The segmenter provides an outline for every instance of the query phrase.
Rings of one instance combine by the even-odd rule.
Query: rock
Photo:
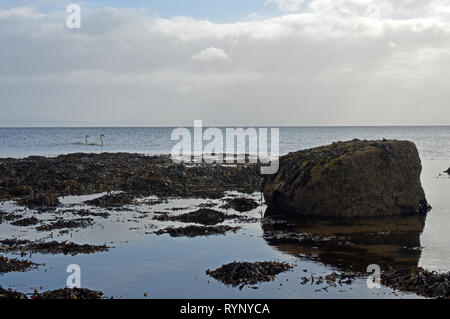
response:
[[[427,297],[440,298],[450,298],[450,273],[439,273],[426,270],[420,267],[415,267],[413,268],[407,269],[392,270],[384,272],[381,278],[382,283],[393,288],[393,289],[402,291],[411,292]]]
[[[230,208],[235,210],[239,212],[247,212],[252,210],[258,207],[258,203],[253,200],[254,199],[250,199],[243,197],[237,197],[239,198],[227,199],[226,198],[227,203],[221,208],[226,208],[226,209]]]
[[[43,292],[42,294],[35,292],[31,297],[31,299],[58,300],[56,299],[82,299],[86,300],[93,299],[103,299],[103,292],[95,291],[84,288],[75,288],[71,289],[69,288],[65,288],[61,289]],[[0,299],[29,299],[26,295],[20,292],[10,289],[6,290],[0,286]]]
[[[93,219],[91,218],[82,218],[78,219],[70,220],[58,219],[57,221],[50,224],[38,226],[36,229],[38,231],[52,231],[52,230],[68,228],[68,229],[81,228],[85,228],[89,226],[93,223]]]
[[[38,193],[33,196],[28,197],[24,199],[18,201],[18,203],[27,207],[31,209],[42,208],[52,208],[57,206],[61,204],[60,203],[58,199],[54,194],[48,193]]]
[[[27,218],[23,218],[15,221],[11,223],[11,225],[25,227],[32,226],[37,224],[40,222],[37,218],[33,217],[29,217]]]
[[[426,214],[430,209],[420,182],[421,164],[418,152],[414,143],[407,141],[366,141],[355,140],[346,142],[339,142],[329,145],[301,151],[289,154],[280,158],[280,168],[277,174],[266,176],[263,187],[264,197],[269,208],[265,216],[276,215],[336,217],[352,217],[356,216],[367,217]]]
[[[226,191],[238,191],[248,193],[260,191],[262,179],[260,175],[260,164],[217,165],[204,163],[193,165],[175,164],[169,155],[145,156],[140,154],[120,153],[85,154],[77,153],[48,158],[36,156],[22,159],[0,159],[0,200],[8,200],[27,197],[31,198],[34,194],[43,193],[49,193],[57,196],[84,195],[115,191],[122,191],[134,196],[157,196],[161,198],[169,197],[221,199]]]
[[[0,256],[0,274],[2,273],[15,272],[24,272],[33,268],[37,268],[37,264],[34,263],[26,260],[12,259],[7,258],[2,256]]]
[[[6,290],[0,286],[0,300],[4,300],[23,299],[28,299],[26,295],[22,293],[15,291],[11,289]]]
[[[107,208],[116,207],[121,207],[132,203],[133,199],[134,198],[130,195],[126,193],[120,193],[116,194],[110,194],[91,200],[85,201],[84,203],[88,205]]]
[[[155,220],[164,221],[178,221],[188,223],[196,223],[204,225],[215,225],[224,221],[227,217],[224,213],[210,209],[203,208],[196,211],[175,216],[168,216],[167,214],[163,214],[159,216],[154,217]]]
[[[156,235],[168,234],[172,237],[195,237],[202,236],[221,235],[225,235],[225,233],[230,231],[235,232],[241,228],[239,227],[233,227],[226,225],[222,225],[218,226],[191,226],[175,228],[171,227],[166,228],[155,232]]]
[[[246,285],[252,285],[261,282],[273,280],[275,276],[281,273],[292,269],[292,266],[286,263],[282,263],[270,261],[268,262],[256,262],[252,263],[246,262],[233,262],[225,265],[215,270],[206,270],[206,274],[228,285],[235,287],[240,286],[241,288]]]
[[[98,252],[103,252],[108,251],[109,247],[105,245],[94,245],[84,244],[82,245],[70,242],[59,242],[53,241],[49,242],[35,241],[12,239],[5,239],[0,241],[0,252],[5,253],[17,252],[18,253],[27,253],[50,254],[59,254],[70,255],[74,256],[78,254],[90,254]]]
[[[89,300],[102,299],[103,293],[98,291],[95,291],[84,288],[66,288],[50,291],[45,292],[41,294],[36,294],[32,296],[33,299],[56,300],[60,300],[65,299],[63,300],[76,299]]]

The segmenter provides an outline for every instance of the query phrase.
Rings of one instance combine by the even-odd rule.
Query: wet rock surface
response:
[[[120,207],[130,204],[133,202],[133,196],[130,195],[126,193],[120,193],[116,194],[110,194],[91,200],[83,202],[88,205],[107,208]]]
[[[65,299],[84,299],[88,300],[97,299],[102,299],[103,293],[98,291],[95,291],[84,288],[72,288],[74,289],[67,288],[62,289],[49,291],[39,294],[35,294],[31,297],[34,299],[52,300]]]
[[[30,298],[26,295],[20,292],[15,291],[11,289],[5,289],[0,286],[0,299],[41,299],[46,300],[69,299],[87,299],[85,300],[94,299],[102,299],[104,293],[97,291],[95,291],[84,288],[72,288],[74,289],[67,288],[50,291],[48,291],[41,293],[36,292],[30,296]]]
[[[33,242],[28,240],[10,239],[0,240],[0,252],[10,252],[29,253],[52,254],[62,254],[66,255],[89,254],[99,252],[104,252],[108,250],[108,247],[105,245],[99,245],[79,244],[67,242],[58,242],[54,241],[48,242],[37,241]]]
[[[226,235],[224,234],[230,231],[235,232],[241,228],[239,227],[233,227],[225,225],[221,225],[219,226],[197,226],[177,227],[179,228],[171,227],[166,228],[155,232],[156,235],[168,234],[172,237],[196,237],[201,236],[222,235]]]
[[[265,200],[269,207],[265,216],[278,215],[303,215],[333,217],[351,217],[358,216],[365,217],[425,214],[430,209],[420,182],[420,176],[422,168],[418,152],[414,143],[407,141],[366,141],[355,140],[346,142],[339,142],[329,145],[301,151],[289,154],[280,158],[280,168],[277,174],[265,176],[263,189]]]
[[[36,157],[31,157],[23,159],[0,159],[0,200],[7,200],[17,198],[24,198],[23,203],[29,206],[52,206],[57,204],[54,200],[55,196],[82,195],[114,191],[122,191],[134,196],[146,196],[155,195],[161,197],[170,196],[188,198],[222,198],[225,191],[238,191],[249,193],[260,190],[261,180],[259,166],[255,164],[240,164],[232,166],[205,164],[192,165],[174,164],[169,155],[153,156],[146,156],[138,154],[120,153],[86,154],[79,153],[59,156],[54,158]],[[47,194],[43,198],[35,202],[35,194]]]
[[[243,197],[238,197],[236,198],[226,199],[227,204],[225,204],[222,208],[228,209],[230,208],[235,210],[239,212],[247,212],[252,210],[258,207],[259,205],[257,202],[252,199],[247,198]]]
[[[206,274],[225,284],[241,288],[246,285],[250,285],[273,280],[275,276],[281,273],[292,269],[292,266],[286,263],[276,262],[272,261],[266,262],[256,262],[252,263],[246,262],[234,262],[226,264],[215,270],[206,270]]]
[[[85,228],[89,226],[93,223],[93,219],[91,218],[81,218],[79,219],[71,220],[59,219],[56,221],[52,223],[36,227],[36,230],[41,231],[49,231],[68,228],[68,229],[79,228]]]
[[[23,272],[37,267],[37,264],[34,263],[26,260],[22,260],[16,259],[15,258],[11,259],[1,256],[0,257],[0,273],[17,272]]]
[[[450,298],[450,273],[440,273],[429,271],[419,267],[414,267],[407,269],[393,270],[384,272],[381,278],[382,283],[397,290],[409,292],[413,292],[426,297],[441,298]]]
[[[52,208],[56,207],[61,204],[60,203],[57,197],[55,194],[47,193],[42,193],[34,194],[35,193],[35,189],[33,189],[33,195],[31,195],[22,199],[18,201],[19,204],[27,207],[31,209]]]
[[[40,221],[40,220],[34,217],[27,217],[29,218],[24,218],[16,220],[11,223],[11,225],[16,226],[26,227],[35,225],[41,222]]]
[[[167,214],[161,214],[154,217],[155,220],[164,221],[176,221],[188,223],[196,223],[204,225],[215,225],[223,222],[226,218],[230,218],[226,214],[212,209],[203,208],[196,211],[175,216],[171,216]]]
[[[20,292],[15,291],[11,289],[5,289],[0,286],[0,300],[4,300],[21,299],[28,299],[26,295]]]

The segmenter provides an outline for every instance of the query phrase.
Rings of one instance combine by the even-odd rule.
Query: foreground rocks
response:
[[[72,289],[67,288],[63,289],[55,290],[45,292],[40,294],[36,292],[32,295],[31,294],[31,299],[55,300],[62,299],[87,299],[85,300],[94,299],[102,299],[103,293],[98,291],[93,291],[88,289],[82,288],[74,288]],[[6,290],[0,286],[0,299],[29,299],[27,295],[10,289]]]
[[[272,262],[257,262],[253,263],[245,262],[234,262],[225,265],[215,270],[206,270],[206,274],[228,285],[235,287],[240,286],[240,288],[246,285],[250,285],[273,280],[275,276],[281,273],[292,269],[292,266],[286,263]]]
[[[267,216],[278,214],[300,216],[349,217],[360,216],[364,217],[410,215],[425,214],[430,209],[420,182],[421,164],[418,152],[414,143],[407,141],[366,141],[355,140],[351,141],[334,143],[330,145],[292,153],[280,158],[280,169],[277,174],[267,176],[264,182],[264,196],[268,207]]]
[[[49,291],[39,294],[35,294],[31,297],[34,299],[55,300],[62,299],[85,299],[89,300],[98,299],[102,299],[103,293],[98,291],[95,291],[84,288],[72,288],[74,289],[67,288],[57,290]]]
[[[395,270],[393,271],[383,273],[381,280],[383,284],[387,285],[397,290],[409,292],[413,292],[426,297],[443,298],[450,298],[450,273],[442,274],[435,272],[425,270],[419,267],[415,267],[410,269]]]
[[[5,258],[7,257],[0,256],[0,274],[2,273],[15,272],[23,272],[37,267],[37,264],[34,263],[26,260],[13,259]]]

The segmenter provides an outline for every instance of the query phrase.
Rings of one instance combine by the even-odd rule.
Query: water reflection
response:
[[[267,219],[262,223],[263,235],[268,244],[274,247],[279,251],[317,261],[336,268],[342,271],[352,271],[365,272],[369,264],[378,264],[384,269],[391,267],[412,267],[418,265],[421,253],[420,237],[425,225],[425,217],[415,216],[413,217],[395,217],[371,219],[333,220],[300,220],[286,222],[281,220]]]

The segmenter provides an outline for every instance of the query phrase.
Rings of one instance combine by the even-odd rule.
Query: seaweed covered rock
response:
[[[69,288],[65,288],[51,291],[47,291],[40,294],[36,292],[31,296],[31,299],[56,300],[68,300],[75,299],[88,300],[103,299],[103,292],[95,291],[84,288],[75,288],[71,289]],[[9,300],[18,299],[29,299],[26,295],[20,292],[10,289],[6,290],[0,286],[0,300],[5,299]]]
[[[265,199],[269,208],[265,215],[292,215],[303,216],[348,217],[358,216],[365,217],[410,215],[425,214],[430,208],[426,200],[420,180],[420,176],[422,168],[418,152],[414,143],[407,141],[367,141],[353,140],[346,142],[337,142],[330,145],[301,151],[289,154],[280,158],[280,168],[277,174],[265,177],[263,189]]]
[[[270,261],[268,262],[257,262],[253,263],[245,262],[233,262],[225,265],[215,270],[206,270],[206,274],[226,284],[234,287],[255,284],[262,282],[273,280],[275,276],[281,273],[292,269],[291,265],[284,263]]]
[[[204,225],[215,225],[224,221],[227,217],[224,213],[207,208],[203,208],[196,211],[175,216],[169,216],[166,214],[159,216],[154,217],[155,220],[164,221],[178,221],[188,223],[196,223]]]
[[[51,193],[38,193],[34,195],[20,200],[19,199],[18,203],[27,207],[31,209],[42,208],[53,208],[59,205],[60,205],[60,203],[56,195]]]
[[[115,194],[108,194],[98,198],[91,200],[85,201],[84,204],[100,207],[106,208],[117,207],[121,207],[132,203],[133,199],[134,198],[130,195],[126,193],[119,193]]]
[[[238,231],[241,227],[232,227],[227,225],[211,226],[200,226],[190,225],[192,226],[174,228],[170,227],[156,231],[155,234],[159,236],[159,235],[168,234],[172,237],[189,237],[191,238],[201,236],[224,235],[230,231],[234,232]]]
[[[97,291],[95,291],[84,288],[66,288],[50,291],[45,292],[41,294],[37,294],[32,296],[33,299],[56,300],[70,300],[74,299],[91,300],[102,299],[104,293]]]
[[[11,289],[5,289],[0,286],[0,300],[9,300],[28,299],[26,295],[20,292],[15,291]]]
[[[226,209],[230,208],[242,213],[243,212],[247,212],[252,210],[258,207],[258,203],[251,199],[243,197],[237,197],[239,198],[226,199],[227,204],[226,204],[221,208],[226,208]]]
[[[416,293],[423,296],[437,298],[450,298],[450,273],[438,273],[433,271],[429,271],[419,267],[413,267],[415,268],[408,269],[392,270],[384,273],[381,279],[383,284],[387,285],[397,290]]]

